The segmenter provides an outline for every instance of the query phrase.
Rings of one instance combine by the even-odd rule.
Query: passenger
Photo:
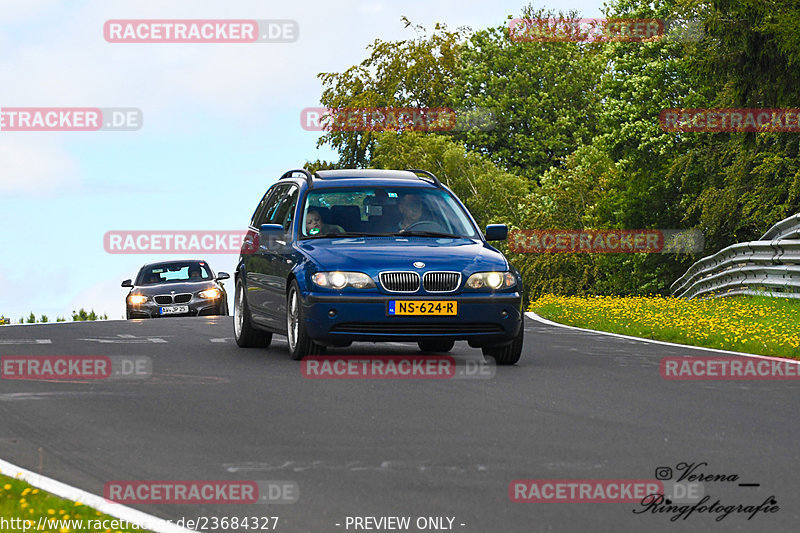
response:
[[[315,208],[312,207],[308,209],[306,217],[306,234],[311,235],[317,235],[319,234],[324,235],[329,234],[344,233],[344,230],[341,226],[329,224],[323,224],[320,212]]]

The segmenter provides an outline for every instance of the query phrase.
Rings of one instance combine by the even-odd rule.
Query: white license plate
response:
[[[183,314],[189,312],[189,306],[168,306],[166,307],[160,307],[160,315],[177,314]]]

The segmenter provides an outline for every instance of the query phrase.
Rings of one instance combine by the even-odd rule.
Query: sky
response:
[[[414,30],[403,26],[402,17],[431,29],[436,22],[479,29],[507,23],[509,14],[517,18],[528,1],[438,0],[311,0],[294,2],[259,0],[127,0],[25,0],[0,0],[0,108],[39,107],[137,108],[142,111],[143,127],[134,131],[15,132],[0,129],[0,314],[15,321],[30,314],[68,317],[80,307],[117,319],[124,317],[124,299],[128,290],[120,287],[121,280],[134,277],[142,264],[187,255],[107,254],[102,236],[109,231],[244,230],[263,193],[285,171],[318,159],[336,160],[337,154],[325,146],[316,148],[320,132],[303,130],[299,121],[302,108],[320,106],[320,72],[340,72],[366,58],[366,47],[376,39],[397,40],[415,37]],[[296,21],[300,36],[292,42],[274,43],[107,43],[102,29],[108,19],[240,19]],[[534,3],[534,7],[578,11],[583,17],[601,17],[601,0],[574,0],[569,3]],[[209,254],[202,257],[217,271],[234,272],[237,254]]]

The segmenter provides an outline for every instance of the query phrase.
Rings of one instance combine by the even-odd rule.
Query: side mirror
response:
[[[487,241],[499,241],[506,240],[508,236],[508,229],[507,225],[503,224],[492,224],[486,226],[485,237]]]
[[[285,242],[280,243],[277,241],[285,241],[286,237],[286,233],[282,225],[278,224],[264,224],[260,226],[260,231],[259,240],[262,246],[268,249],[275,249],[281,244],[285,244]]]
[[[216,279],[217,281],[229,279],[230,277],[230,275],[228,273],[224,272],[219,272],[217,275]]]
[[[132,288],[133,286],[132,280],[130,279],[126,279],[128,280],[124,280],[121,284],[121,288],[122,287]]]

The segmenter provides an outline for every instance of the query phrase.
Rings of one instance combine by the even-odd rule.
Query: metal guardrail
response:
[[[693,264],[684,275],[672,284],[671,288],[673,295],[690,299],[700,297],[704,298],[746,294],[752,294],[794,298],[800,298],[800,214],[796,214],[774,225],[762,236],[761,240],[734,244]]]
[[[779,222],[774,225],[761,237],[761,241],[780,239],[800,239],[800,212]]]

